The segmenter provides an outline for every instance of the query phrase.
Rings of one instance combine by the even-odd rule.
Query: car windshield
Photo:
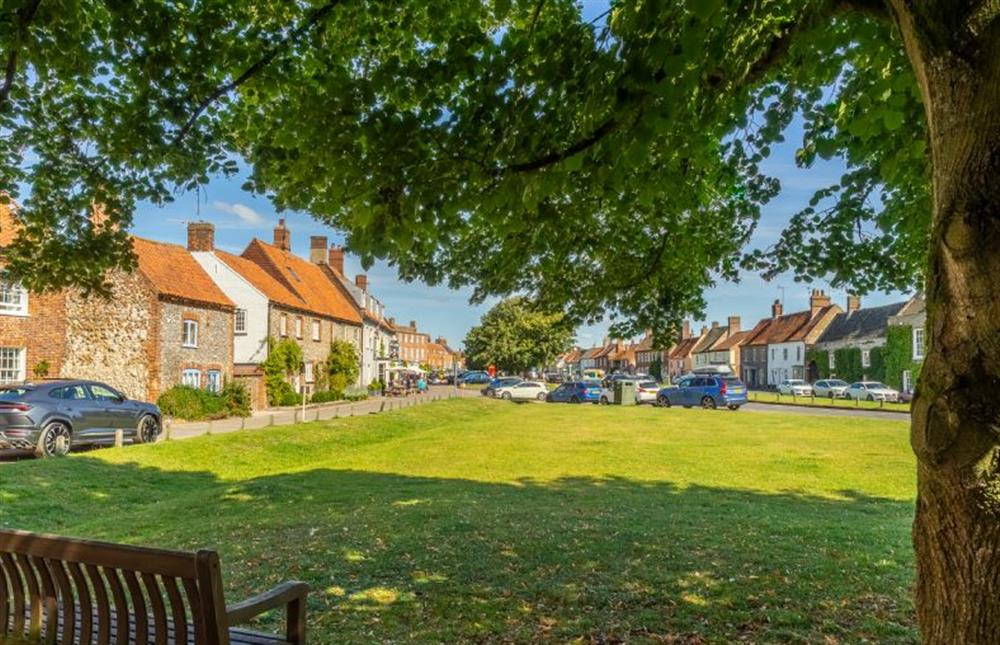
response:
[[[867,382],[863,384],[868,388],[871,389],[888,389],[887,386],[880,382]]]
[[[826,382],[827,386],[835,387],[839,387],[848,386],[847,382],[840,380],[831,380]]]
[[[794,379],[786,381],[788,384],[793,385],[798,385],[806,383],[802,380]]]
[[[10,388],[0,389],[0,401],[9,401],[18,400],[24,397],[27,393],[31,391],[29,388],[19,387],[12,387]]]

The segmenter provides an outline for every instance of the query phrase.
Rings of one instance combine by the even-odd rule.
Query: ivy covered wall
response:
[[[904,371],[910,371],[915,385],[922,363],[913,360],[913,327],[906,325],[895,325],[888,328],[887,341],[884,350],[885,376],[884,380],[891,388],[902,389],[902,376]]]
[[[830,366],[830,354],[829,350],[813,349],[807,351],[807,363],[816,362],[819,378],[838,378],[849,382],[853,382],[867,379],[880,381],[886,379],[886,359],[885,348],[875,347],[869,350],[869,366],[865,368],[862,361],[862,350],[858,348],[841,348],[833,351],[833,367]]]

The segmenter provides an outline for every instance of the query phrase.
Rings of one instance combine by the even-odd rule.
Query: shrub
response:
[[[333,391],[318,391],[313,394],[310,400],[311,403],[322,403],[343,400],[344,396],[341,392]]]
[[[225,401],[221,396],[205,390],[182,385],[176,385],[165,392],[157,399],[157,404],[165,415],[187,420],[199,420],[224,418],[229,415]]]
[[[358,378],[359,368],[359,358],[356,347],[351,343],[345,340],[333,340],[330,345],[329,353],[324,365],[325,370],[328,376],[328,390],[333,391],[343,391],[349,383],[353,383]]]
[[[292,391],[291,386],[288,386],[288,390],[282,393],[280,399],[277,404],[281,406],[296,406],[302,404],[302,395]]]
[[[260,366],[264,373],[268,400],[269,405],[291,405],[295,403],[284,403],[293,397],[298,396],[288,382],[289,378],[301,372],[303,361],[302,349],[294,340],[288,339],[277,340],[268,337],[269,352],[268,357]]]
[[[251,415],[252,405],[250,392],[244,383],[235,380],[226,383],[219,394],[225,405],[227,412],[231,416],[247,417]]]

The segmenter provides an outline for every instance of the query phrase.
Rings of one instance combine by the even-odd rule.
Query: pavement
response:
[[[873,419],[896,421],[909,424],[910,415],[905,413],[884,411],[859,408],[830,408],[781,404],[772,404],[757,402],[751,402],[742,406],[741,410],[756,412],[781,413],[800,415],[844,417],[857,417]]]

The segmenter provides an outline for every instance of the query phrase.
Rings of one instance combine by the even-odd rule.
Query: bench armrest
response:
[[[239,603],[227,607],[227,618],[230,626],[242,624],[267,611],[285,606],[287,612],[287,620],[286,629],[288,641],[300,645],[305,642],[305,601],[310,587],[305,583],[292,581],[283,583],[268,591]]]

